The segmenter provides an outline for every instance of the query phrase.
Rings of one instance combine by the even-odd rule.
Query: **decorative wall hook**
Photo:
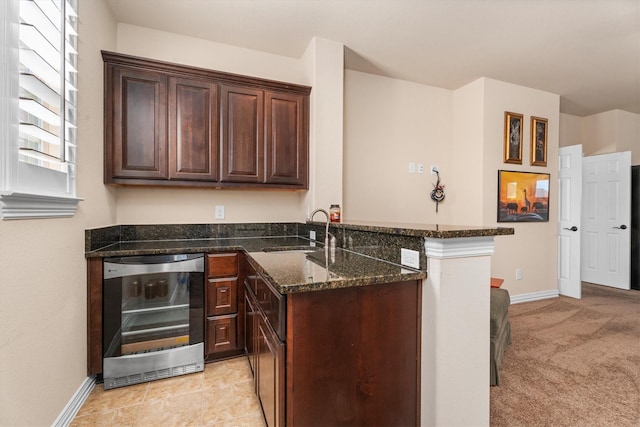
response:
[[[436,202],[436,214],[438,211],[438,207],[439,203],[443,201],[445,197],[444,188],[444,184],[440,184],[440,178],[439,173],[434,167],[434,171],[437,176],[437,181],[430,195],[431,199]]]

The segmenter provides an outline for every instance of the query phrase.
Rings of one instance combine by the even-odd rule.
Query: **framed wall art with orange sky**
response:
[[[546,173],[523,172],[498,170],[498,191],[497,222],[547,222],[549,219],[549,190],[550,174]]]

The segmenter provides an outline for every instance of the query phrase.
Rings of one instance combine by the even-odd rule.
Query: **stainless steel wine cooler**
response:
[[[204,254],[180,254],[108,258],[104,260],[103,303],[103,367],[104,389],[110,389],[204,370],[204,317],[203,313],[204,295]]]

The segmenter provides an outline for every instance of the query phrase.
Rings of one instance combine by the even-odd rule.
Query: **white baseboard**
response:
[[[67,427],[74,418],[78,411],[84,403],[95,385],[95,377],[87,377],[74,394],[71,399],[57,418],[52,425],[54,427]]]
[[[511,304],[516,304],[520,303],[546,299],[555,298],[559,296],[559,292],[556,288],[555,290],[542,291],[538,292],[516,295],[510,297]]]

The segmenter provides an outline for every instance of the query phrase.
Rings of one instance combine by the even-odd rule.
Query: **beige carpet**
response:
[[[510,314],[513,341],[506,351],[500,374],[500,386],[491,388],[491,426],[640,426],[640,291],[624,291],[602,286],[583,283],[581,300],[564,297],[511,305]]]

